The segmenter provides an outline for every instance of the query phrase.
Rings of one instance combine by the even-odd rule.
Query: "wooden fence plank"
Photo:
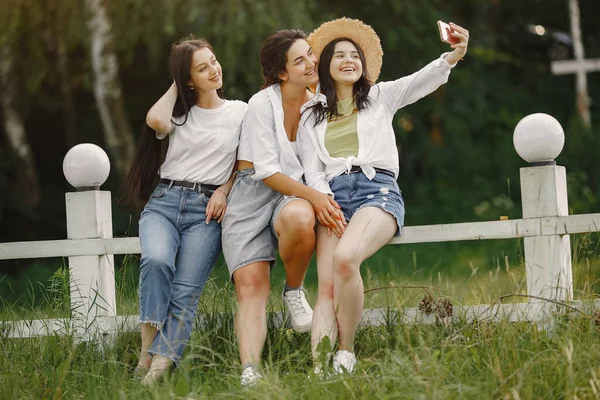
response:
[[[590,214],[510,220],[417,226],[411,226],[403,227],[403,236],[391,239],[390,244],[399,244],[475,240],[500,239],[596,232],[600,230],[600,213]],[[60,257],[113,254],[140,254],[139,238],[135,237],[127,238],[89,239],[55,240],[5,243],[0,243],[0,259],[14,259]]]

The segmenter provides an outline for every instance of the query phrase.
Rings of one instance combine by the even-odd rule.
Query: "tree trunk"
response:
[[[14,54],[12,48],[7,45],[0,48],[0,87],[1,91],[0,102],[0,107],[2,111],[4,126],[8,141],[17,158],[18,162],[16,170],[16,191],[23,196],[25,202],[32,206],[38,206],[40,199],[40,188],[38,176],[34,158],[32,152],[26,133],[24,120],[17,108],[17,102],[18,92],[17,83],[14,78],[16,75],[14,61]]]
[[[65,122],[65,138],[68,149],[72,147],[78,143],[77,124],[77,113],[71,81],[71,76],[69,68],[69,58],[67,48],[65,28],[68,22],[68,17],[65,10],[61,8],[60,1],[56,0],[52,4],[54,8],[54,29],[56,44],[56,51],[57,57],[56,61],[61,95],[62,99],[62,107],[63,119]]]
[[[119,70],[118,61],[114,50],[111,24],[108,18],[104,0],[85,0],[86,6],[91,15],[88,25],[91,33],[91,52],[94,77],[94,93],[98,110],[101,117],[106,143],[115,163],[116,171],[123,177],[133,157],[135,146],[134,140],[124,107],[121,87],[118,74]]]
[[[69,58],[66,37],[66,29],[72,14],[71,4],[65,4],[65,0],[49,0],[42,3],[41,6],[47,22],[42,29],[42,38],[45,38],[46,51],[50,54],[54,54],[55,66],[58,76],[58,88],[60,92],[60,107],[63,118],[64,132],[65,142],[68,149],[78,144],[77,119],[77,110],[75,104],[72,80],[69,68]]]

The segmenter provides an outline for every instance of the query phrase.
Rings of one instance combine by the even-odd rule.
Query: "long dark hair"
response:
[[[281,83],[280,74],[286,71],[287,55],[288,51],[295,41],[301,39],[306,40],[306,35],[303,31],[294,29],[283,29],[272,34],[264,41],[260,51],[260,61],[263,78],[263,84],[262,89],[272,85]]]
[[[318,67],[318,71],[321,91],[326,97],[327,101],[327,108],[321,103],[316,103],[312,108],[314,113],[316,113],[315,126],[326,120],[339,116],[337,108],[337,99],[334,81],[330,73],[330,66],[334,53],[336,44],[343,41],[347,41],[353,44],[357,49],[362,65],[362,75],[359,79],[353,86],[353,96],[355,105],[358,110],[362,110],[366,108],[370,105],[370,101],[368,97],[370,89],[373,84],[367,78],[368,75],[365,56],[363,50],[352,40],[348,38],[336,38],[326,45],[321,54]]]
[[[168,140],[157,140],[155,131],[145,123],[138,140],[136,151],[130,168],[126,176],[119,200],[121,204],[128,205],[140,210],[148,200],[159,179],[158,172],[160,167],[164,161],[168,144]],[[196,91],[188,86],[193,55],[198,50],[207,48],[214,52],[211,46],[206,40],[193,38],[191,36],[180,40],[172,45],[169,60],[169,70],[171,78],[175,82],[178,95],[173,110],[172,117],[185,117],[184,122],[175,125],[181,126],[186,122],[189,111],[198,102]],[[216,93],[223,99],[223,91],[219,88]]]

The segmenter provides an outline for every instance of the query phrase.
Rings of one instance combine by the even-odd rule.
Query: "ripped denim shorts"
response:
[[[335,199],[341,207],[345,217],[349,221],[356,211],[364,207],[378,207],[394,216],[398,225],[398,229],[395,236],[400,236],[405,214],[404,201],[394,175],[386,172],[377,172],[373,179],[369,180],[367,176],[362,172],[346,174],[346,173],[333,178],[329,183],[331,189],[335,196]]]

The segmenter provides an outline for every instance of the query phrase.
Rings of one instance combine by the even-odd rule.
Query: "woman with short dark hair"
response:
[[[297,156],[296,136],[301,108],[314,94],[307,88],[317,83],[316,57],[305,39],[305,34],[298,30],[281,30],[268,37],[261,48],[260,60],[264,81],[263,89],[250,99],[246,116],[244,120],[238,155],[239,169],[229,198],[228,211],[223,221],[223,250],[232,280],[235,284],[238,303],[236,318],[236,330],[242,367],[241,384],[247,387],[255,384],[261,377],[258,365],[266,337],[266,309],[270,288],[270,269],[275,263],[275,248],[277,245],[286,273],[283,301],[292,326],[297,332],[309,332],[312,321],[312,310],[306,300],[302,285],[315,245],[315,223],[317,219],[341,234],[343,226],[337,215],[337,203],[327,195],[305,185],[303,179],[304,171]]]

